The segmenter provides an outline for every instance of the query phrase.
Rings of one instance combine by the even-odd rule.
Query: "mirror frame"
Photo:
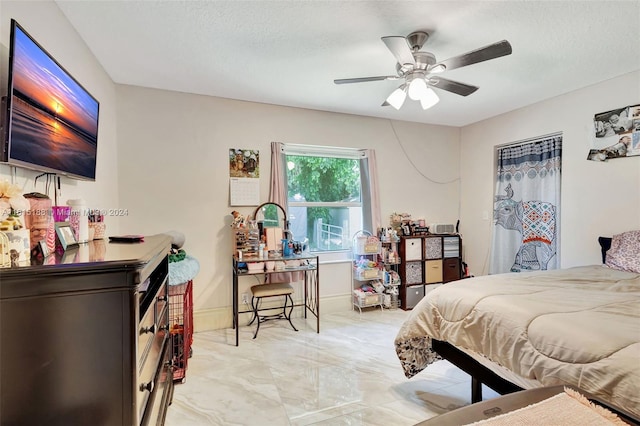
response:
[[[262,210],[265,207],[269,205],[273,205],[277,207],[282,213],[284,217],[283,218],[284,223],[283,226],[283,230],[288,230],[289,226],[287,214],[285,210],[282,206],[277,203],[271,202],[265,202],[258,206],[255,210],[253,216],[253,221],[254,219],[257,223],[258,221],[258,215]]]

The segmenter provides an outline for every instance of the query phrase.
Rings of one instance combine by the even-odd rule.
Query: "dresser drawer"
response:
[[[148,309],[146,313],[141,320],[138,325],[138,365],[142,365],[151,347],[156,331],[157,331],[156,320],[154,309]]]
[[[409,261],[418,260],[422,259],[422,238],[404,238],[403,241],[403,248],[404,248],[403,252],[404,260]]]
[[[138,326],[138,365],[142,366],[145,362],[157,333],[162,330],[168,330],[168,314],[167,291],[166,283],[163,283],[155,295],[151,303]]]
[[[168,338],[164,346],[160,363],[161,365],[156,374],[154,381],[154,387],[148,398],[148,402],[143,414],[141,425],[157,425],[164,424],[164,420],[166,415],[166,410],[172,399],[173,385],[173,368],[171,365],[171,342]]]
[[[139,418],[142,418],[147,402],[152,394],[157,384],[156,377],[158,372],[159,366],[162,361],[163,350],[166,344],[169,339],[166,324],[154,333],[151,344],[146,356],[139,365],[137,389],[137,405],[139,412]],[[162,315],[166,315],[167,311],[166,308]]]
[[[443,282],[443,264],[441,260],[429,260],[425,262],[425,283],[429,284],[434,283]]]
[[[155,305],[155,310],[154,308],[155,313],[156,323],[161,325],[162,321],[161,318],[163,311],[167,308],[168,304],[167,283],[168,279],[166,276],[164,281],[165,281],[159,290],[156,296]]]

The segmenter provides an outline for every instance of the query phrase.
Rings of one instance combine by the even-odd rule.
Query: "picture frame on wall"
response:
[[[78,241],[76,239],[70,224],[67,222],[56,222],[55,225],[56,235],[59,242],[62,250],[65,251],[70,248],[78,245]]]
[[[640,104],[621,107],[614,110],[599,113],[594,115],[594,131],[592,139],[592,147],[587,156],[587,160],[598,161],[605,161],[613,159],[636,156],[640,156]]]

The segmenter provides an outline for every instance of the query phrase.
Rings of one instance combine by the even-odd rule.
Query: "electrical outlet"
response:
[[[244,304],[248,304],[249,302],[249,300],[248,293],[242,293],[242,301]]]

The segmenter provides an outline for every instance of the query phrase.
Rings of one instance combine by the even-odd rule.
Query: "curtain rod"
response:
[[[552,133],[548,134],[530,138],[518,141],[497,145],[494,147],[497,149],[501,149],[506,147],[510,147],[525,144],[531,142],[554,137],[562,135],[562,131]]]

